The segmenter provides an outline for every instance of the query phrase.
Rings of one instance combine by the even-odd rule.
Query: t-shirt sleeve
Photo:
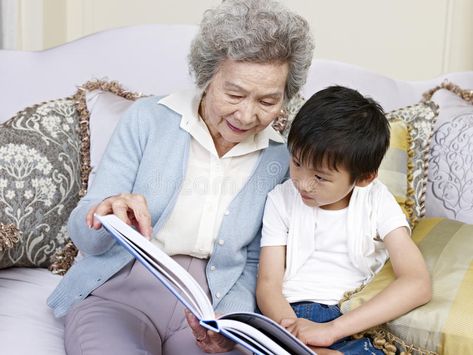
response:
[[[378,217],[377,228],[379,236],[384,241],[384,237],[392,231],[400,227],[406,227],[410,234],[410,229],[409,224],[406,217],[401,208],[397,202],[394,197],[385,187],[380,195],[380,202],[378,206]]]
[[[285,199],[281,190],[280,185],[278,185],[275,189],[268,194],[264,212],[261,243],[261,246],[279,246],[287,244],[288,228],[287,202]]]

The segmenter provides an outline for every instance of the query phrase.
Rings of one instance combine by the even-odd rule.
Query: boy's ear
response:
[[[356,181],[355,185],[359,187],[364,187],[368,185],[378,176],[378,172],[376,171],[374,172],[368,173]]]

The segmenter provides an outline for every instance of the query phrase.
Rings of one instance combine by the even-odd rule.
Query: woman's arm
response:
[[[140,127],[143,117],[150,114],[145,107],[149,106],[146,99],[135,102],[118,124],[103,156],[91,187],[88,192],[71,214],[68,223],[68,231],[71,238],[81,251],[90,255],[96,255],[106,252],[114,243],[113,238],[104,230],[100,228],[100,224],[93,221],[92,217],[94,212],[101,214],[116,213],[126,222],[131,221],[128,217],[129,205],[132,211],[137,210],[130,216],[131,220],[137,216],[141,223],[149,223],[149,214],[145,203],[138,199],[129,197],[133,188],[146,141],[146,130]],[[112,199],[106,199],[115,195],[126,194],[126,198]],[[146,226],[140,229],[145,233],[150,233]]]
[[[330,322],[314,326],[292,325],[294,332],[300,334],[310,345],[328,345],[320,343],[321,333],[325,334],[328,329],[337,340],[394,319],[429,301],[432,293],[430,276],[423,258],[419,250],[410,237],[405,227],[399,227],[386,235],[384,241],[389,254],[396,278],[393,282],[372,299],[355,309]],[[286,325],[293,324],[289,320]]]
[[[288,318],[296,318],[295,313],[289,303],[284,297],[282,293],[282,286],[285,269],[286,246],[266,246],[261,249],[260,261],[259,268],[256,291],[257,303],[262,313],[278,323],[283,319]]]

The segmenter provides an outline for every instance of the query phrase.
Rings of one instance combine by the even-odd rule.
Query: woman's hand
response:
[[[123,193],[119,195],[109,197],[105,199],[100,203],[89,210],[86,219],[87,225],[91,228],[98,229],[101,227],[101,223],[94,218],[94,213],[101,216],[110,214],[114,214],[124,222],[137,228],[139,232],[149,239],[150,239],[152,234],[151,219],[146,200],[142,195],[136,194]]]
[[[318,323],[302,318],[292,318],[288,319],[283,319],[280,324],[305,344],[308,345],[324,347],[332,345],[337,340],[334,336],[333,322],[322,323]]]
[[[190,327],[191,328],[197,344],[202,351],[209,353],[218,353],[231,351],[235,345],[235,343],[221,335],[206,329],[202,327],[199,323],[198,319],[190,312],[186,308],[185,313],[186,319]]]

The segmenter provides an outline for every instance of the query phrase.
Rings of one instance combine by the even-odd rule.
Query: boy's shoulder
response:
[[[391,195],[392,195],[387,186],[378,179],[380,178],[376,178],[372,183],[367,186],[370,193],[376,197],[379,198],[383,198],[386,194]]]

